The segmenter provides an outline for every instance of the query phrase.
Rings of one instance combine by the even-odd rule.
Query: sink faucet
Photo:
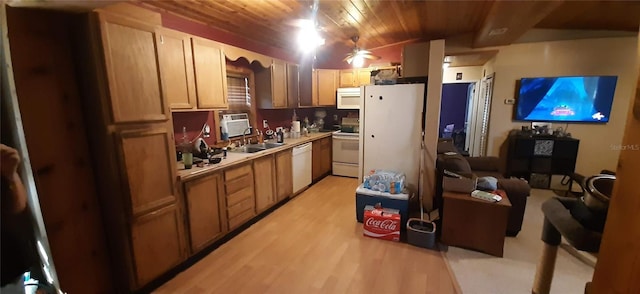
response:
[[[243,141],[242,141],[244,145],[247,145],[247,140],[246,142],[245,135],[247,130],[251,130],[253,128],[249,127],[245,129],[244,130],[242,134],[243,136]]]

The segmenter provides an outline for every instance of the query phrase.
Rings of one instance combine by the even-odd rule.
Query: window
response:
[[[227,78],[227,90],[229,110],[240,110],[251,111],[251,97],[249,83],[249,77],[245,76],[228,73]]]

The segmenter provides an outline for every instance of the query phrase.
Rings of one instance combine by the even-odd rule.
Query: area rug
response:
[[[531,293],[537,263],[542,252],[543,243],[540,238],[542,230],[543,216],[541,209],[541,204],[548,199],[555,196],[554,191],[533,189],[528,200],[522,229],[517,237],[507,237],[505,241],[504,254],[503,259],[482,253],[455,247],[449,246],[445,255],[463,293],[506,293]],[[592,280],[594,260],[590,261],[574,256],[564,249],[569,246],[563,245],[559,250],[551,289],[551,293],[565,294],[572,293],[584,293],[585,284]]]

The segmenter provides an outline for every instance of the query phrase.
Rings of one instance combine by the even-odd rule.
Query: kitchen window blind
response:
[[[251,110],[251,98],[248,78],[243,76],[231,76],[227,75],[227,86],[228,104],[230,110]]]

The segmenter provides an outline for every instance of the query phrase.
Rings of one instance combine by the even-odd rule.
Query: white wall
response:
[[[594,174],[603,169],[615,170],[620,152],[614,146],[621,144],[623,132],[631,99],[634,92],[636,72],[637,37],[590,39],[519,44],[502,47],[494,59],[484,66],[488,74],[492,71],[496,73],[494,86],[489,129],[488,155],[498,155],[500,146],[505,140],[509,131],[530,123],[515,122],[512,120],[513,106],[504,104],[505,98],[515,98],[515,81],[524,77],[562,76],[571,75],[617,75],[618,79],[609,123],[601,125],[589,124],[569,124],[568,130],[580,143],[576,171],[585,174]],[[552,128],[564,127],[564,124],[554,124]]]
[[[468,66],[466,67],[451,67],[444,69],[443,76],[443,83],[452,83],[459,82],[456,79],[456,73],[462,73],[462,81],[477,81],[482,78],[483,68],[482,66]]]

